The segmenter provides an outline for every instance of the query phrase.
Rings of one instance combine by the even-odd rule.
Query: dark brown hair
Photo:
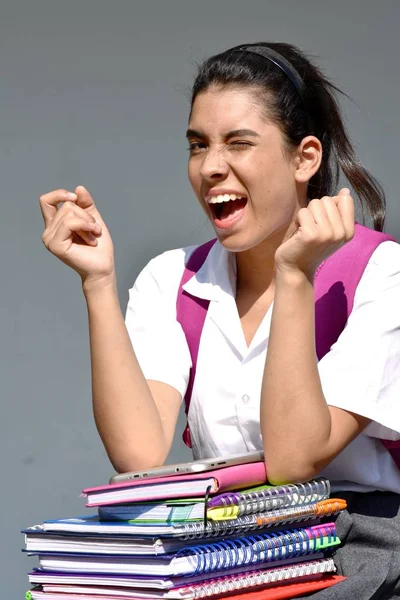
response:
[[[255,43],[235,47],[207,59],[199,68],[192,90],[191,107],[199,93],[205,91],[212,86],[237,86],[250,87],[262,93],[267,114],[281,129],[290,149],[296,147],[306,135],[314,135],[320,140],[323,150],[322,162],[320,168],[310,181],[308,195],[310,199],[335,194],[340,174],[342,172],[358,196],[363,217],[366,211],[370,214],[374,229],[382,231],[384,223],[386,206],[385,196],[381,185],[363,166],[357,158],[353,146],[345,128],[336,95],[340,90],[329,81],[315,65],[296,47],[283,43]],[[289,77],[274,63],[262,56],[242,49],[256,46],[273,49],[286,59],[300,75],[304,83],[303,93],[299,94]]]

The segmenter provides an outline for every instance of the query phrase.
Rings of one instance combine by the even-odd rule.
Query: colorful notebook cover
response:
[[[207,505],[207,518],[216,521],[229,519],[234,520],[239,516],[267,512],[272,512],[279,509],[292,508],[312,504],[329,498],[330,492],[329,481],[321,478],[304,483],[281,486],[259,486],[235,492],[225,493],[209,498]],[[98,507],[99,518],[103,521],[128,521],[138,524],[150,522],[154,524],[183,522],[204,520],[204,513],[205,503],[201,499],[191,499],[189,500],[175,500],[146,503],[114,504]]]
[[[29,581],[32,585],[55,584],[95,586],[110,586],[127,587],[137,589],[167,591],[200,583],[205,584],[210,581],[212,574],[204,573],[189,577],[183,576],[165,577],[112,573],[88,573],[76,570],[68,572],[45,570],[39,568],[29,573]],[[245,571],[248,575],[259,570],[270,571],[299,565],[303,566],[325,560],[322,551],[314,554],[274,561],[271,565],[247,565]],[[243,567],[225,570],[218,574],[218,578],[222,577],[239,576],[243,574]]]
[[[97,532],[97,526],[99,522],[97,515],[93,515],[94,522],[90,517],[66,519],[45,523],[24,530],[26,546],[25,553],[34,554],[47,551],[46,548],[53,547],[53,553],[57,544],[58,551],[66,551],[67,546],[71,547],[75,541],[76,548],[80,547],[81,551],[92,552],[95,547],[101,552],[102,544],[107,549],[107,543],[110,549],[116,544],[121,548],[124,543],[128,546],[130,553],[140,555],[152,555],[173,553],[187,546],[187,542],[179,538],[165,537],[161,538],[152,536],[140,537],[126,533],[128,527],[135,530],[135,526],[126,526],[121,530],[120,523],[100,524],[101,530]],[[62,529],[56,529],[59,524]],[[62,541],[67,539],[67,545]]]
[[[315,592],[332,586],[343,581],[345,577],[334,575],[326,575],[322,577],[314,580],[301,581],[294,583],[290,583],[276,584],[272,586],[255,591],[243,591],[237,594],[226,596],[227,600],[288,600]],[[26,600],[84,600],[85,598],[92,600],[114,600],[117,596],[103,595],[97,595],[84,596],[81,594],[67,593],[69,594],[45,592],[38,590],[31,590],[26,593]],[[158,595],[136,596],[118,595],[119,600],[133,600],[143,598],[162,598],[163,596]],[[190,596],[179,596],[185,599],[201,598],[205,596]],[[168,597],[173,599],[173,596]]]
[[[98,553],[106,553],[109,547],[116,553],[140,553],[138,542],[147,538],[147,546],[154,536],[177,538],[190,540],[201,538],[245,535],[249,532],[258,533],[282,529],[282,525],[312,521],[317,524],[321,518],[337,514],[346,508],[346,501],[338,499],[332,499],[301,507],[292,507],[270,511],[256,515],[245,515],[234,520],[184,523],[178,524],[140,524],[114,521],[110,522],[99,521],[97,517],[68,519],[46,522],[41,526],[35,526],[24,531],[26,538],[26,548],[27,552],[54,551],[93,552],[95,547]]]
[[[333,586],[347,578],[337,575],[327,575],[317,580],[279,584],[266,588],[249,592],[243,591],[239,593],[227,596],[227,600],[288,600],[315,592]]]
[[[331,549],[340,544],[334,522],[305,528],[292,529],[279,532],[256,534],[249,537],[235,538],[186,547],[172,555],[138,556],[130,555],[61,553],[39,553],[39,564],[42,569],[63,571],[98,572],[159,576],[166,577],[218,572],[229,569],[242,567],[307,555],[317,552]]]
[[[169,524],[177,522],[182,522],[199,520],[204,519],[204,501],[200,501],[192,503],[185,502],[169,505],[165,503],[144,503],[126,504],[122,505],[116,504],[97,507],[100,521],[128,521],[135,524],[149,523],[156,524]]]
[[[209,489],[210,494],[232,490],[242,489],[248,487],[262,484],[266,482],[265,462],[257,462],[240,465],[236,465],[212,471],[161,478],[149,478],[121,483],[84,489],[82,493],[88,498],[86,506],[90,507],[108,504],[147,501],[159,499],[190,497],[204,497]]]
[[[329,498],[330,494],[330,482],[324,478],[319,478],[303,483],[275,486],[266,485],[244,490],[228,492],[216,495],[208,500],[209,518],[219,519],[234,518],[243,514],[250,514],[272,510],[286,507],[302,505],[316,502]]]
[[[46,581],[41,583],[41,589],[46,592],[85,594],[106,594],[113,597],[124,595],[135,598],[161,597],[167,599],[192,599],[206,597],[219,597],[228,593],[267,587],[282,582],[319,579],[328,573],[333,573],[336,569],[332,558],[325,558],[314,560],[285,566],[266,569],[260,569],[232,575],[224,575],[196,583],[191,580],[183,579],[176,586],[162,592],[146,589],[147,587],[123,586],[118,578],[105,585],[101,583],[96,585],[90,584],[84,581],[80,583]]]

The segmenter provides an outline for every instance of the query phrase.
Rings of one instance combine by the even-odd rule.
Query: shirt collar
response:
[[[236,262],[234,254],[228,251],[217,241],[212,247],[206,259],[201,267],[196,274],[183,285],[183,289],[193,296],[211,301],[218,301],[223,300],[225,296],[235,297],[236,289]]]

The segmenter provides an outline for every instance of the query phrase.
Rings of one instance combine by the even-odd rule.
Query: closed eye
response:
[[[244,141],[235,141],[230,144],[230,148],[233,150],[247,149],[248,148],[254,145],[250,142]]]
[[[246,149],[253,146],[254,144],[250,142],[246,141],[235,141],[228,144],[228,149],[234,150],[241,150]],[[196,152],[202,150],[206,148],[206,144],[203,142],[196,141],[198,142],[190,142],[188,149],[190,152]]]

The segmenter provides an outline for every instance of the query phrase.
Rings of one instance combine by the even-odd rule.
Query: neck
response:
[[[275,274],[275,253],[277,249],[285,240],[289,238],[293,231],[295,226],[292,222],[288,227],[275,233],[275,234],[254,247],[244,251],[236,253],[237,275],[237,291],[244,290],[251,293],[259,295],[263,294],[274,282]]]

